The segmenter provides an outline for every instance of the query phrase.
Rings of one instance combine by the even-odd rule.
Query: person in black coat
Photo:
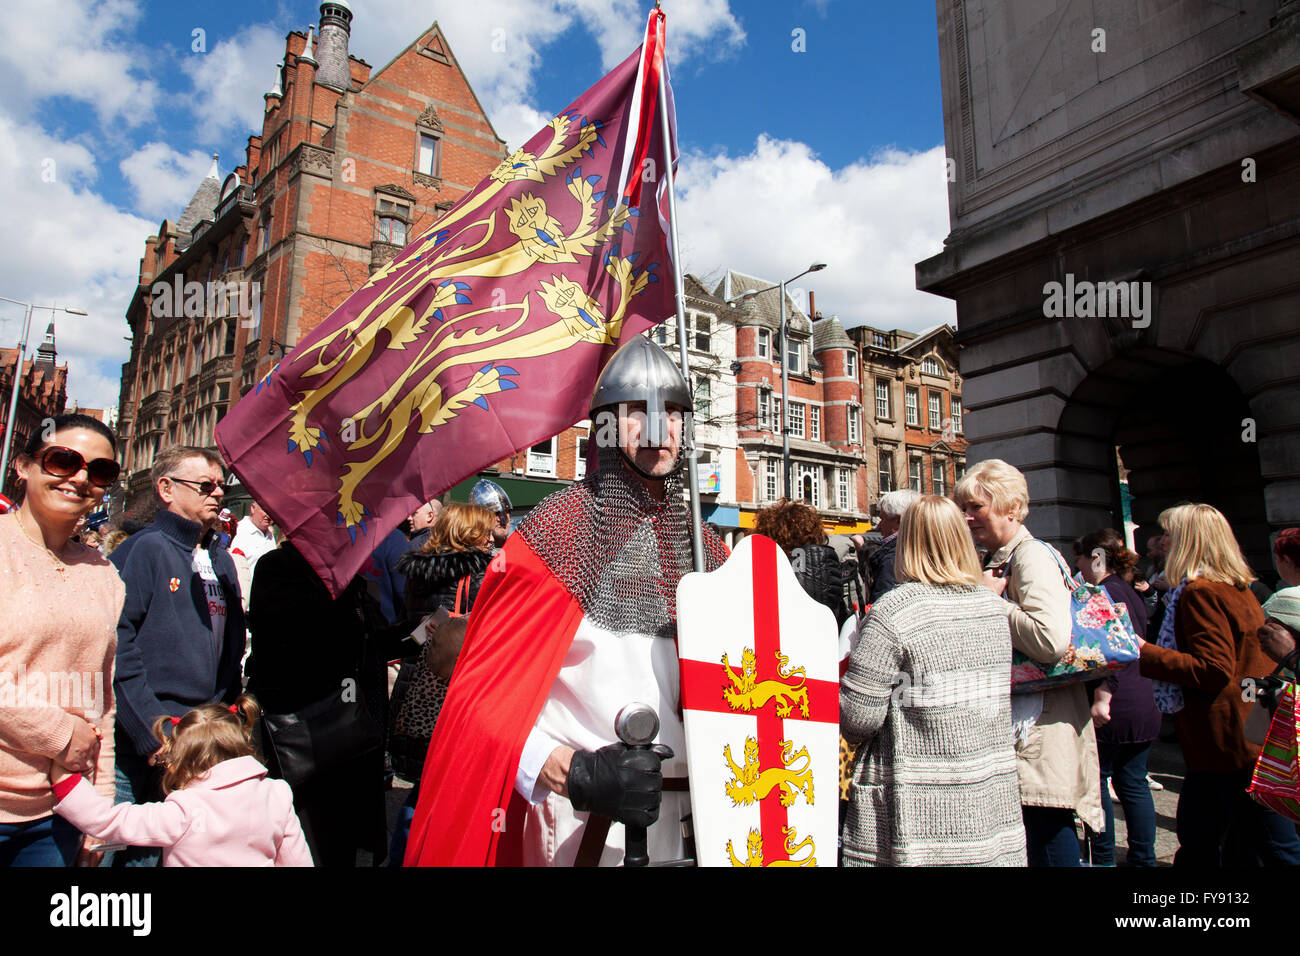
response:
[[[379,727],[384,727],[386,697],[385,662],[409,628],[406,621],[390,628],[361,578],[354,579],[337,599],[332,598],[317,573],[289,540],[259,559],[251,586],[248,618],[251,640],[247,687],[267,714],[293,714],[329,696],[358,690]],[[369,850],[378,862],[383,859],[385,830],[383,747],[295,788],[294,803],[317,866],[355,866],[357,849]]]
[[[422,546],[403,555],[396,568],[405,579],[404,602],[408,612],[417,617],[438,616],[425,624],[428,640],[423,648],[409,651],[393,688],[392,711],[395,719],[388,743],[394,772],[415,785],[400,815],[389,850],[390,865],[401,865],[430,738],[423,733],[436,721],[451,675],[429,674],[429,655],[421,662],[416,657],[447,650],[429,643],[455,639],[437,625],[447,616],[464,617],[471,611],[492,556],[490,551],[496,515],[479,505],[455,503],[447,505],[439,514]],[[407,727],[408,710],[417,718]],[[455,654],[443,654],[449,662]]]
[[[777,543],[788,556],[796,576],[807,594],[834,612],[837,631],[847,618],[849,610],[844,599],[844,582],[839,559],[834,549],[827,544],[827,537],[820,518],[816,511],[804,503],[781,499],[758,513],[754,532],[767,536]]]

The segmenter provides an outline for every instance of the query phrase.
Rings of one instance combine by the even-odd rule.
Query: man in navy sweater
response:
[[[151,728],[158,716],[180,717],[193,708],[213,701],[232,703],[242,688],[240,661],[244,650],[245,628],[234,561],[218,544],[215,529],[225,489],[223,460],[213,451],[191,446],[171,446],[158,453],[150,474],[160,506],[152,525],[125,540],[110,556],[126,586],[126,599],[119,623],[114,690],[117,706],[115,741],[118,802],[142,803],[161,799],[160,770],[151,762],[159,747]],[[114,865],[156,865],[160,854],[156,849],[134,848],[119,854]]]

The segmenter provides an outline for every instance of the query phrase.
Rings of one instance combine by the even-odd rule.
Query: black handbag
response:
[[[271,778],[283,779],[295,789],[361,756],[382,749],[384,740],[382,730],[366,708],[364,698],[359,691],[347,695],[341,690],[293,713],[261,715],[263,751]]]

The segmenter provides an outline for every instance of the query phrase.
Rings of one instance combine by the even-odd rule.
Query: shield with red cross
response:
[[[804,593],[783,551],[769,538],[755,534],[742,541],[725,564],[714,572],[686,574],[679,583],[677,597],[681,690],[697,862],[702,866],[835,866],[837,854],[839,779],[838,651],[837,630],[832,612]]]

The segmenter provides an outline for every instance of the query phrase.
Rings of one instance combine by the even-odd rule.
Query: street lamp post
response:
[[[780,357],[782,373],[781,425],[783,456],[783,497],[791,499],[792,473],[789,433],[788,363],[789,353],[787,337],[788,328],[786,304],[786,286],[807,274],[827,268],[825,263],[814,263],[807,269],[795,276],[776,285],[762,289],[748,291],[737,297],[726,300],[728,305],[735,305],[744,300],[774,289],[779,289],[780,301]]]
[[[0,453],[0,488],[7,477],[21,380],[22,366],[28,344],[32,312],[38,310],[55,312],[60,311],[77,315],[88,315],[84,310],[70,307],[38,306],[1,296],[0,300],[24,306],[25,310],[22,333],[11,390],[11,397],[2,453]]]

